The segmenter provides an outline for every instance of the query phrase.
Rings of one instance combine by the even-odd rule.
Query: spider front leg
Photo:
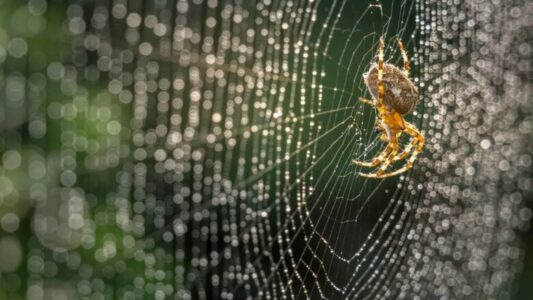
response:
[[[384,87],[382,80],[383,80],[384,58],[384,40],[383,36],[381,36],[379,41],[378,56],[377,65],[378,63],[378,72],[377,76],[378,84],[378,98],[376,102],[376,106],[380,114],[381,114],[384,109],[383,99],[385,94]]]
[[[408,78],[410,74],[410,62],[408,58],[407,53],[401,40],[398,38],[397,40],[398,44],[401,54],[404,65],[404,73]]]

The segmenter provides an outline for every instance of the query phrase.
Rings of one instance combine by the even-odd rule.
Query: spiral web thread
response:
[[[69,2],[63,27],[71,45],[62,54],[65,61],[48,63],[44,72],[24,80],[4,70],[2,81],[27,83],[30,94],[27,132],[34,149],[23,154],[57,180],[53,189],[45,176],[32,176],[28,183],[34,237],[28,241],[28,296],[59,292],[71,297],[94,295],[115,298],[142,297],[192,299],[236,298],[295,299],[463,298],[480,297],[490,299],[509,297],[522,257],[515,229],[526,229],[531,213],[524,205],[525,197],[531,193],[531,144],[533,129],[531,95],[531,24],[533,5],[521,0],[496,4],[476,1],[399,1],[393,5],[336,0],[295,1],[275,0],[251,1],[126,1]],[[385,60],[400,66],[402,60],[393,39],[400,37],[407,46],[413,68],[413,79],[423,98],[409,119],[426,137],[427,145],[412,171],[389,180],[369,180],[356,175],[361,169],[351,163],[352,159],[372,159],[385,145],[374,131],[375,112],[356,99],[369,96],[361,76],[375,60],[378,38],[383,35],[386,41]],[[49,150],[43,140],[47,128],[61,128],[61,148]],[[50,280],[51,264],[67,273],[68,280]],[[16,114],[5,116],[6,130],[17,131]],[[45,89],[59,89],[65,99],[45,99]],[[107,180],[116,183],[111,190],[99,190]],[[51,220],[68,232],[49,229]],[[3,84],[4,94],[10,95],[13,85]],[[96,127],[96,137],[87,133],[86,127]],[[15,104],[5,103],[11,113]]]

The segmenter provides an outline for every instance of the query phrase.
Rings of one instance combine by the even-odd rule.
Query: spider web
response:
[[[64,27],[68,32],[70,46],[63,61],[46,64],[47,77],[28,79],[36,90],[60,88],[64,100],[35,100],[47,104],[28,120],[29,140],[39,150],[28,154],[28,159],[58,178],[53,189],[43,176],[31,177],[32,202],[29,271],[28,294],[60,292],[71,297],[99,294],[116,298],[240,299],[249,298],[287,299],[470,298],[508,298],[523,256],[515,229],[526,229],[531,213],[524,205],[524,199],[531,191],[531,62],[531,5],[520,1],[495,4],[466,1],[462,3],[425,0],[404,0],[391,3],[340,0],[186,1],[112,1],[68,3]],[[400,66],[402,61],[394,39],[404,40],[412,65],[412,78],[423,97],[413,113],[405,117],[426,136],[426,147],[410,172],[385,180],[365,179],[351,160],[370,160],[385,147],[374,127],[375,111],[356,99],[370,96],[361,78],[376,58],[378,37],[385,37],[385,61]],[[61,129],[61,147],[52,150],[42,144],[43,124]],[[50,280],[51,264],[62,271],[65,281]],[[5,124],[17,131],[16,118],[4,115]],[[19,81],[5,71],[2,81]],[[42,261],[42,269],[31,259]],[[43,185],[50,187],[38,196]],[[1,87],[9,94],[9,84]]]

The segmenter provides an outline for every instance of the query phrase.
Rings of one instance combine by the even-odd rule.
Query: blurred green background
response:
[[[131,160],[134,140],[131,126],[133,113],[131,94],[113,94],[109,78],[98,71],[96,57],[78,50],[79,42],[66,34],[86,25],[66,22],[68,14],[80,14],[69,6],[71,1],[17,0],[0,0],[0,299],[57,299],[71,299],[92,295],[92,299],[113,298],[120,294],[148,298],[157,290],[168,296],[175,290],[176,276],[186,276],[192,267],[186,252],[176,255],[176,244],[164,242],[157,228],[150,225],[142,226],[127,234],[116,221],[116,216],[123,207],[117,204],[129,200],[116,186],[128,176],[126,170],[136,169]],[[383,3],[383,12],[395,11],[387,23],[376,13],[366,15],[361,21],[357,35],[368,37],[362,42],[358,40],[346,46],[353,26],[349,17],[342,18],[337,27],[346,30],[338,33],[332,41],[331,55],[341,55],[341,50],[352,52],[345,60],[333,59],[323,61],[325,73],[337,75],[324,77],[323,85],[333,87],[347,78],[360,78],[367,66],[363,61],[373,61],[373,47],[381,31],[386,31],[389,39],[398,34],[406,41],[410,41],[415,31],[414,15],[407,3]],[[378,218],[399,183],[395,179],[381,183],[347,182],[352,185],[363,187],[363,198],[371,197],[369,212],[355,235],[364,237]],[[333,128],[336,122],[352,117],[362,126],[362,132],[354,132],[354,140],[347,142],[345,149],[347,154],[360,141],[375,141],[376,135],[373,131],[373,113],[368,109],[357,113],[348,110],[324,121],[325,128]],[[522,272],[516,284],[516,299],[529,299],[533,292],[533,231],[522,233],[525,257]],[[348,81],[345,94],[326,90],[322,110],[327,111],[351,105],[354,96],[364,93],[363,82]],[[329,135],[314,150],[323,153],[346,128],[338,127],[338,134]],[[353,66],[362,67],[339,71],[339,65],[350,65],[349,59],[356,52],[361,61],[352,62]],[[346,187],[325,184],[329,177],[324,175],[324,182],[317,182],[331,193]],[[315,168],[333,176],[337,169],[328,169],[329,161],[324,161]],[[366,11],[368,3],[349,3],[351,11]],[[79,1],[80,6],[88,9],[106,1]],[[139,224],[153,224],[156,216],[147,213]],[[121,40],[121,28],[111,28],[114,40]],[[397,51],[389,49],[395,63],[401,61]],[[61,220],[63,211],[74,212],[69,219]],[[44,282],[45,286],[39,289],[34,287],[34,282]],[[364,241],[361,237],[350,247],[355,248]],[[157,115],[148,117],[148,122],[157,123]],[[164,195],[173,193],[170,189],[156,192]],[[422,125],[421,120],[410,116],[415,124]],[[414,43],[408,42],[409,51],[414,52]],[[380,149],[374,148],[366,157],[370,157]],[[402,30],[397,33],[385,26]],[[335,157],[339,162],[347,157]],[[151,249],[140,253],[140,248]],[[172,215],[172,207],[166,214]]]

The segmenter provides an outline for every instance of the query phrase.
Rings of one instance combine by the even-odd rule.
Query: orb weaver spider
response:
[[[419,153],[424,149],[424,137],[415,126],[405,121],[402,116],[410,112],[417,104],[419,97],[418,91],[413,83],[409,78],[410,64],[408,57],[401,40],[397,39],[404,65],[403,71],[391,64],[384,63],[383,59],[384,45],[384,40],[382,36],[379,41],[377,64],[373,64],[368,72],[363,75],[365,83],[372,96],[373,100],[359,98],[360,101],[376,108],[377,114],[376,127],[382,132],[380,139],[388,143],[385,149],[370,162],[353,160],[354,164],[365,167],[379,167],[376,173],[358,173],[362,176],[373,178],[383,178],[397,175],[411,169]],[[403,131],[411,137],[411,141],[399,155],[399,139]],[[392,172],[384,173],[391,163],[405,159],[410,155],[404,166]]]

